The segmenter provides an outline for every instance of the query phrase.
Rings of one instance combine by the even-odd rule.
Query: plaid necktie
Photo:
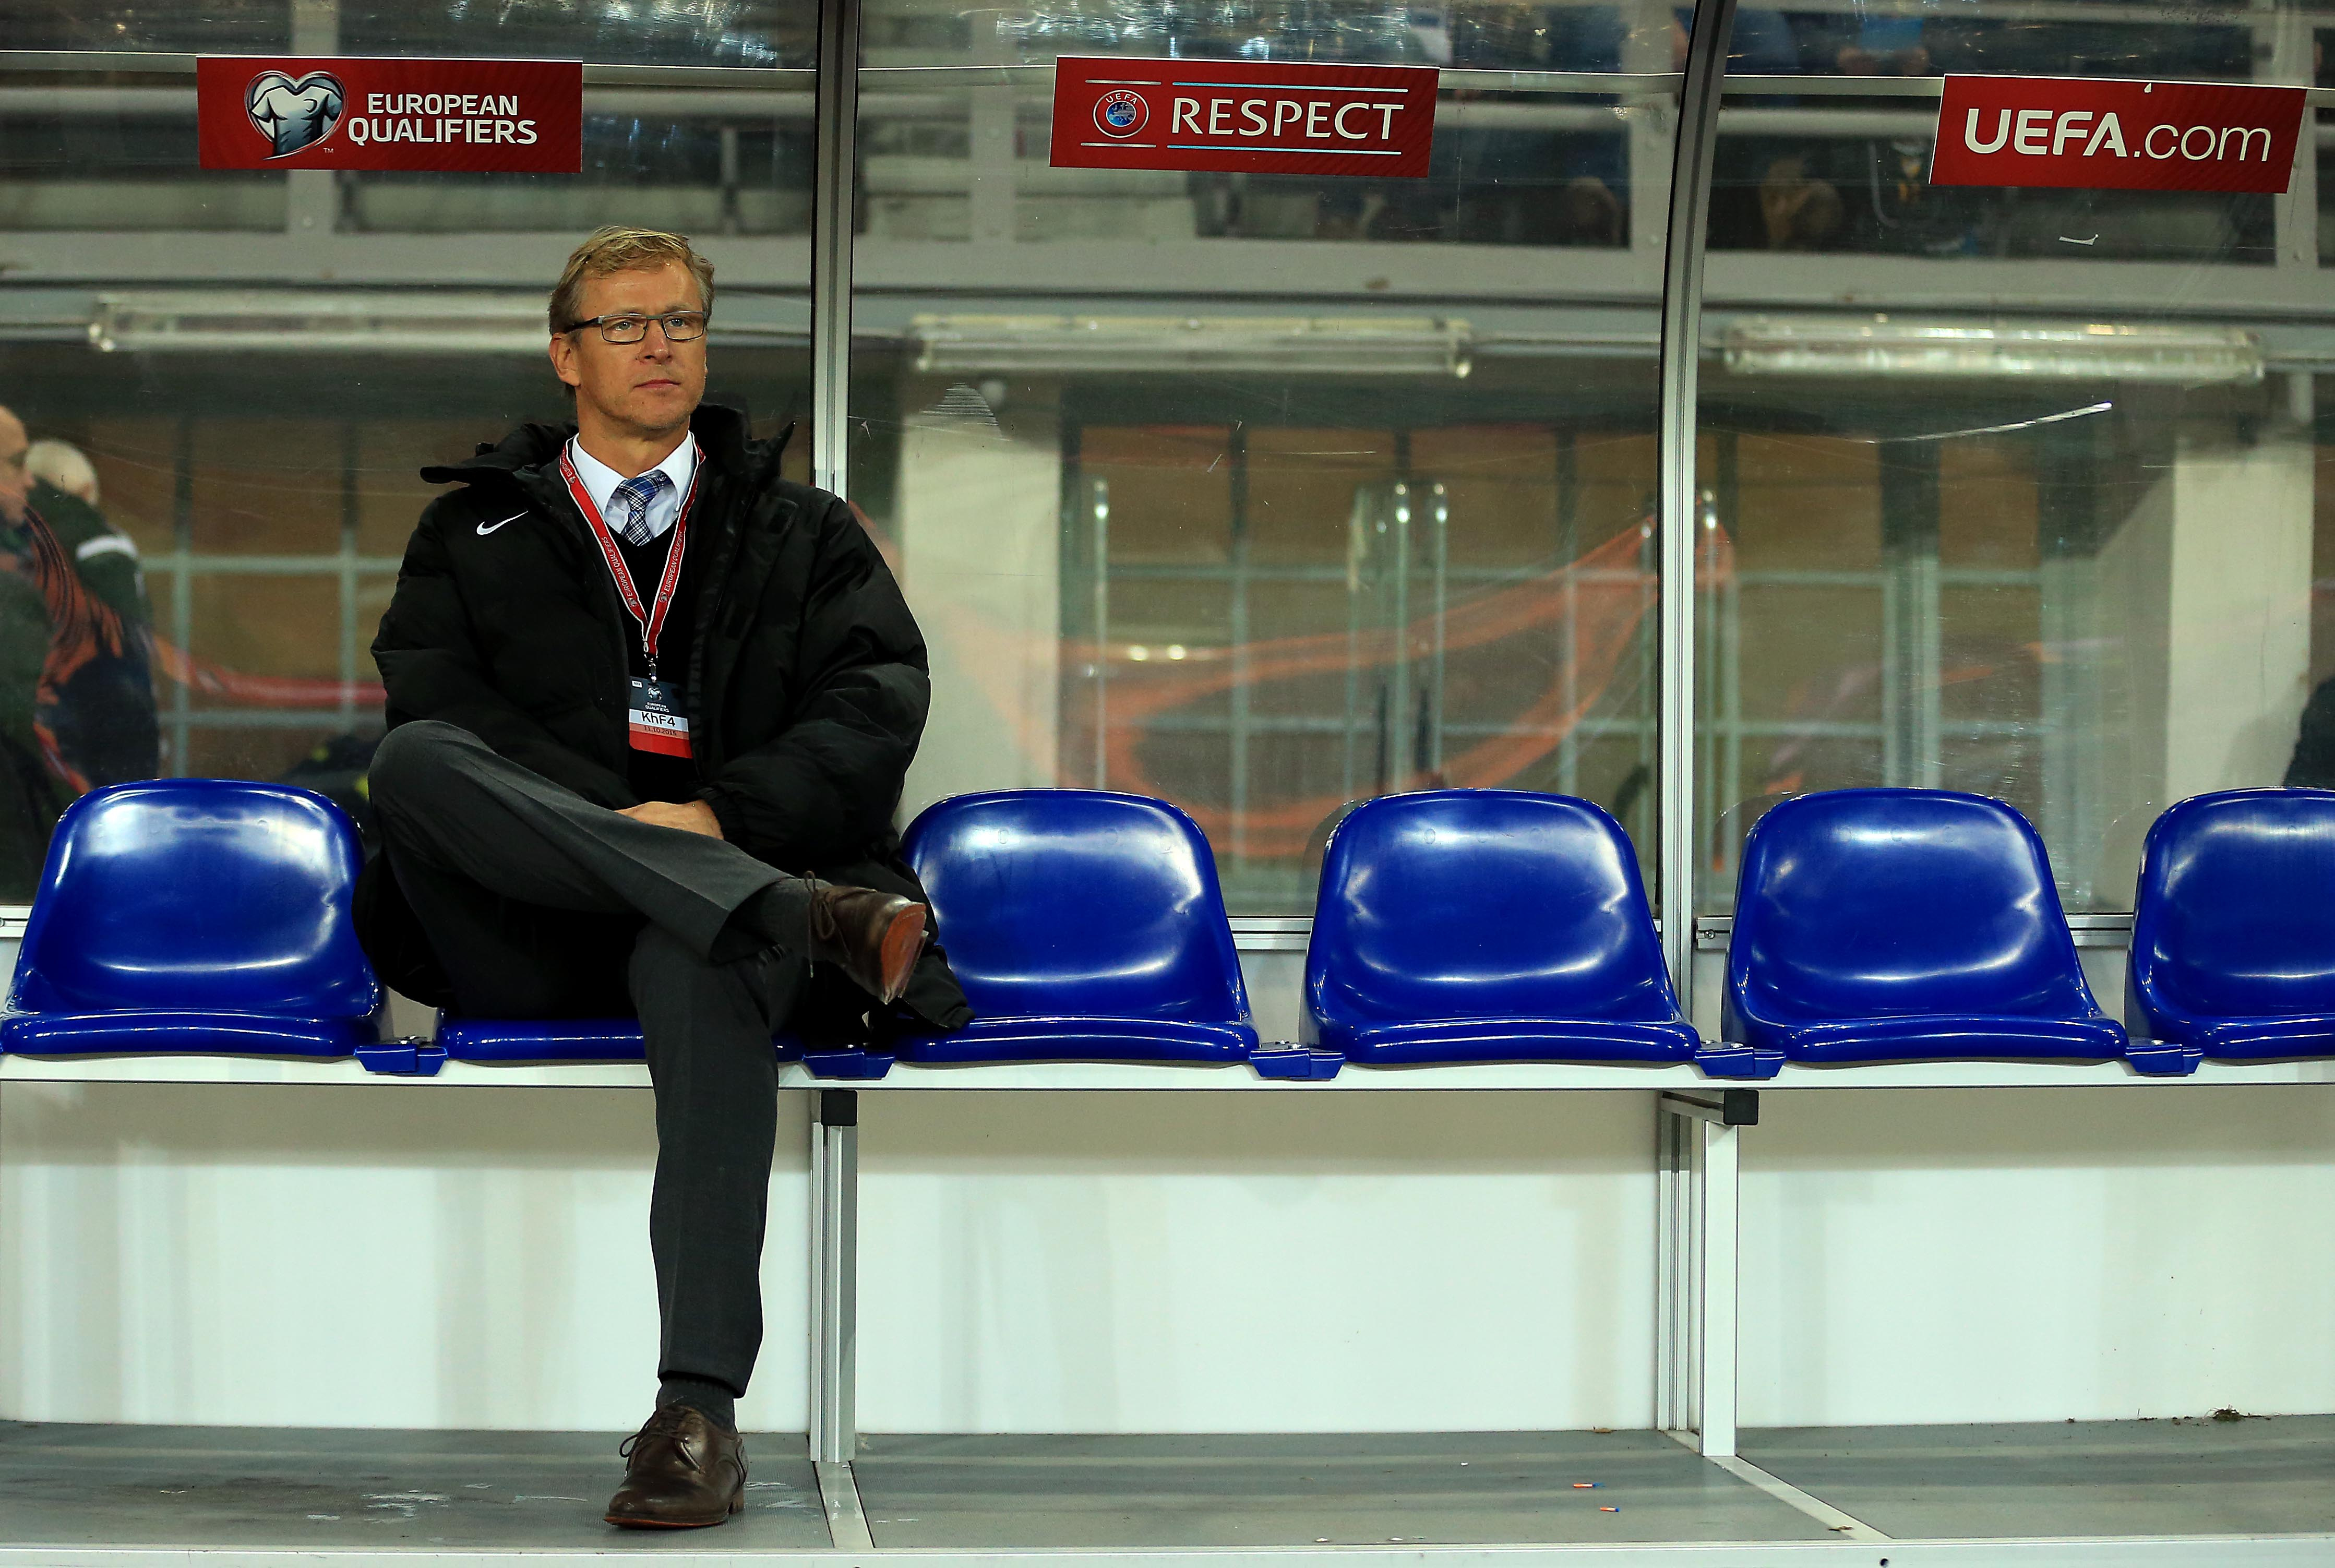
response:
[[[628,507],[631,514],[621,522],[618,531],[628,543],[637,546],[647,545],[654,537],[647,522],[650,505],[671,481],[663,469],[654,469],[646,473],[622,482],[616,487],[612,498],[617,501],[620,508]]]

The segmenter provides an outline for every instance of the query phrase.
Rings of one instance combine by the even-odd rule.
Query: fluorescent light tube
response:
[[[1743,318],[1728,326],[1723,362],[1732,373],[1866,378],[2098,380],[2195,384],[2260,382],[2264,371],[2260,337],[2241,328],[2058,321],[1916,319],[1878,316]]]
[[[1424,376],[1465,377],[1470,370],[1468,324],[1447,318],[1142,317],[1023,315],[918,315],[910,323],[917,371],[943,374],[1012,372]]]

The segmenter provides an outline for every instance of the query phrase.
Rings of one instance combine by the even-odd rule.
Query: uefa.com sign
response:
[[[1999,76],[1948,76],[1944,82],[1930,181],[1937,185],[2284,193],[2291,179],[2306,99],[2303,88],[2210,83]]]

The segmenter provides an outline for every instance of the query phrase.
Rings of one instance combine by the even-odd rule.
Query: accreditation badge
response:
[[[676,683],[632,676],[629,682],[629,740],[634,750],[687,759],[693,755],[688,721]]]

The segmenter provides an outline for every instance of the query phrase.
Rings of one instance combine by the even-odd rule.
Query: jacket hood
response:
[[[423,481],[431,484],[499,482],[538,469],[556,460],[562,447],[577,431],[573,421],[558,425],[528,422],[518,426],[498,444],[480,444],[473,457],[458,463],[424,466],[419,472]],[[692,416],[691,428],[713,466],[720,469],[750,474],[766,467],[773,472],[795,427],[790,422],[773,442],[751,442],[746,420],[739,411],[721,405],[701,404]]]

